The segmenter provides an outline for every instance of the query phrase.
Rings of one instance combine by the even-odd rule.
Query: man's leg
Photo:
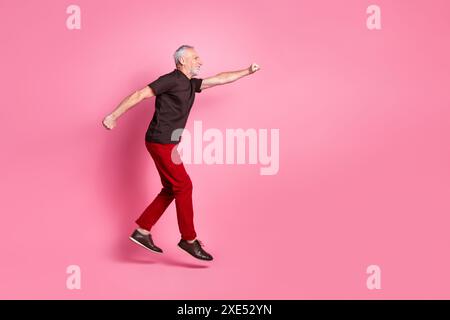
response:
[[[200,241],[196,239],[196,233],[194,228],[193,217],[192,191],[193,189],[192,182],[183,165],[175,144],[158,144],[150,143],[150,150],[153,158],[154,158],[164,186],[168,188],[169,185],[176,203],[178,225],[182,238],[178,244],[179,247],[193,256],[198,259],[211,261],[213,257],[203,249]],[[154,245],[150,238],[149,245]]]
[[[192,193],[193,188],[191,180],[185,169],[178,152],[175,148],[172,155],[178,165],[171,169],[173,182],[173,190],[175,195],[178,223],[181,234],[181,239],[178,244],[178,246],[192,256],[200,260],[209,261],[213,260],[212,255],[207,252],[202,248],[203,244],[198,240],[196,238],[196,234],[194,229],[193,216]],[[171,161],[171,165],[174,165],[173,161]]]
[[[183,164],[181,162],[179,171],[183,171],[180,174],[181,179],[179,183],[175,184],[173,187],[175,198],[177,217],[178,224],[182,239],[187,240],[192,240],[196,239],[196,233],[194,228],[193,215],[193,206],[192,195],[193,187],[192,182],[189,176],[186,172]]]
[[[162,157],[160,153],[162,149],[158,148],[155,148],[153,144],[146,142],[146,146],[155,163],[157,169],[160,176],[163,187],[160,192],[146,209],[136,221],[138,225],[142,230],[144,234],[150,231],[153,225],[157,222],[164,212],[174,199],[174,194],[169,180],[165,177],[164,173],[160,169],[160,162],[163,161],[164,157]]]
[[[160,144],[150,143],[150,148],[156,160],[158,170],[162,178],[163,183],[165,186],[169,186],[176,204],[177,218],[178,224],[182,239],[188,240],[192,240],[196,238],[196,233],[194,228],[193,217],[192,188],[192,183],[190,178],[186,171],[179,154],[176,148],[177,144]],[[172,160],[172,152],[175,158]]]

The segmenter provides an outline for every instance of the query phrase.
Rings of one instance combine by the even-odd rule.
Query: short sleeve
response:
[[[201,86],[203,79],[196,78],[192,78],[191,80],[194,84],[195,92],[201,92],[202,90],[201,91]]]
[[[159,78],[152,82],[147,85],[152,89],[155,94],[155,95],[159,95],[163,93],[168,91],[174,87],[175,83],[175,82],[172,75],[171,74],[168,74],[164,75],[159,77]]]

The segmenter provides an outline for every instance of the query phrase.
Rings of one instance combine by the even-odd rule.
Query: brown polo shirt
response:
[[[156,95],[155,106],[155,111],[152,119],[148,127],[145,138],[146,141],[166,144],[169,143],[178,143],[180,139],[172,140],[172,133],[177,129],[184,129],[191,109],[194,102],[196,92],[201,92],[201,86],[203,79],[195,78],[189,79],[184,73],[175,68],[172,72],[163,75],[148,85]]]

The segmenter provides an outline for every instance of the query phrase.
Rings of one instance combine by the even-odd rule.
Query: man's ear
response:
[[[184,57],[180,57],[179,60],[180,64],[184,65],[185,63],[186,62]]]

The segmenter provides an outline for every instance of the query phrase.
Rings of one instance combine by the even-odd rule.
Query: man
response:
[[[193,46],[183,45],[176,50],[174,57],[176,68],[171,72],[161,76],[143,88],[126,97],[113,112],[103,120],[103,125],[108,129],[114,129],[117,119],[126,111],[144,99],[156,96],[154,115],[148,127],[145,138],[146,147],[154,161],[162,182],[163,188],[153,201],[136,221],[138,227],[130,237],[132,241],[154,252],[163,253],[161,249],[154,244],[150,230],[173,200],[175,199],[178,225],[182,237],[177,246],[198,259],[209,261],[214,258],[202,248],[203,244],[197,238],[193,223],[192,182],[184,167],[176,148],[181,139],[176,133],[185,128],[186,122],[195,98],[195,93],[219,85],[230,83],[255,72],[261,68],[256,64],[252,64],[249,68],[231,72],[223,72],[205,79],[195,78],[199,73],[202,62]],[[175,156],[176,162],[171,157]]]

